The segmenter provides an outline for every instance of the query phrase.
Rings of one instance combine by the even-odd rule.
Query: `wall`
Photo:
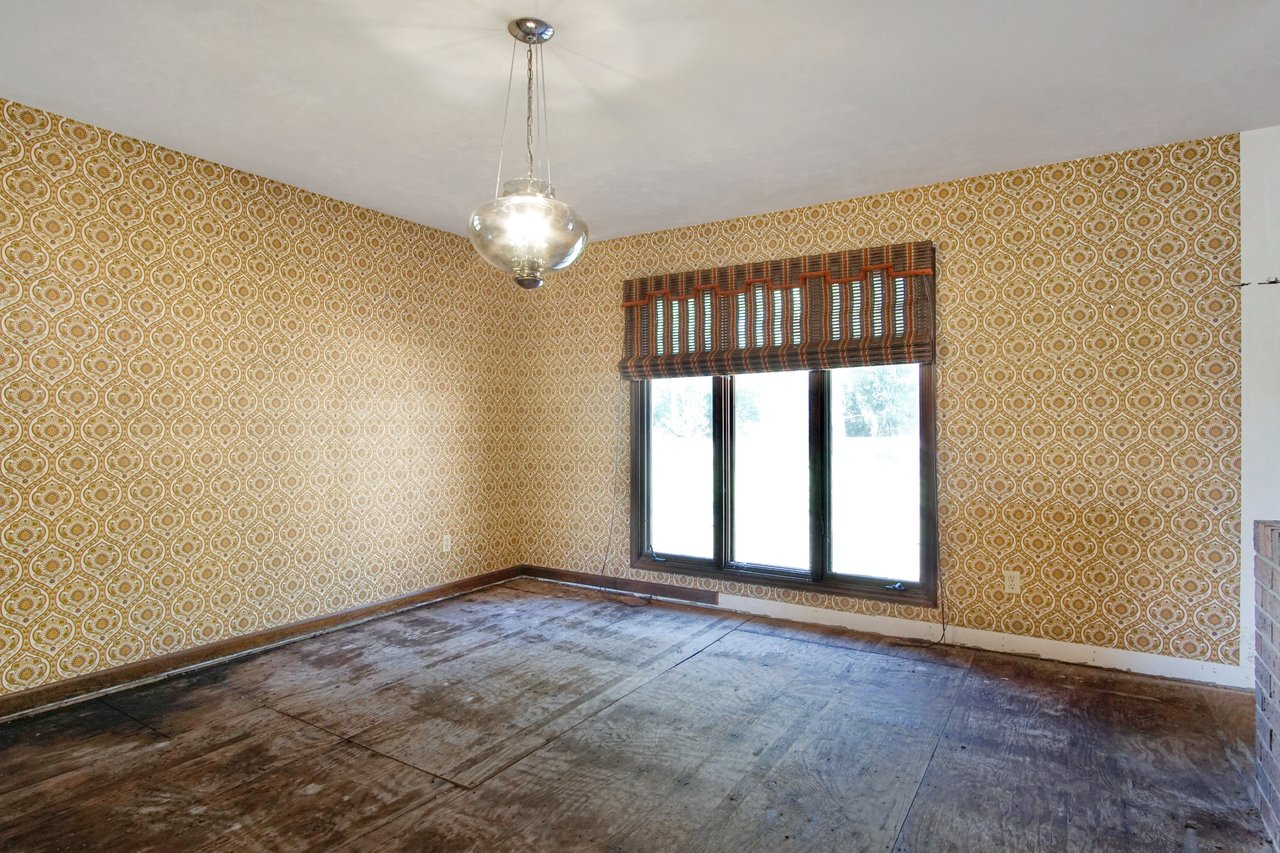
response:
[[[514,381],[502,354],[487,344],[514,306],[515,287],[486,271],[461,239],[0,99],[0,614],[0,693],[16,691],[130,661],[342,609],[516,563],[514,495],[506,486],[517,432],[500,412]],[[439,537],[453,534],[453,552],[442,555]]]
[[[593,244],[582,262],[535,293],[523,293],[480,264],[463,240],[0,99],[0,692],[10,692],[523,562],[668,580],[627,568],[625,388],[615,374],[621,339],[620,284],[627,277],[919,238],[939,244],[939,451],[942,573],[948,621],[966,628],[1234,665],[1239,652],[1240,337],[1238,292],[1223,285],[1239,279],[1239,146],[1231,135]],[[936,621],[933,611],[724,583],[698,583],[757,600],[823,608],[822,612]],[[1023,595],[1010,599],[998,590],[1002,568],[1024,572]]]
[[[1242,550],[1247,555],[1251,548],[1254,521],[1280,518],[1280,444],[1275,441],[1280,432],[1280,338],[1275,333],[1280,327],[1280,285],[1251,285],[1242,289]],[[1241,133],[1241,232],[1243,281],[1257,282],[1280,276],[1280,127]],[[1247,575],[1241,589],[1244,637],[1252,635],[1251,622],[1254,611],[1254,587]],[[1247,642],[1242,651],[1241,665],[1252,674],[1252,648]]]
[[[948,622],[969,629],[1233,665],[1240,647],[1240,341],[1239,276],[1239,139],[1233,135],[1091,158],[593,244],[581,262],[526,299],[516,325],[526,354],[517,408],[528,418],[517,482],[525,502],[518,544],[523,559],[534,564],[667,580],[674,576],[634,572],[627,565],[625,418],[615,366],[621,351],[620,287],[624,278],[912,240],[934,240],[939,248],[938,448],[941,573]],[[721,582],[679,580],[736,595],[881,617],[937,621],[938,611]],[[1001,591],[1001,570],[1021,571],[1023,594],[1010,598]]]

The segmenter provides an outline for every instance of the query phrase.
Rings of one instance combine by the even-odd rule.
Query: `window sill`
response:
[[[905,588],[900,590],[886,588],[891,581],[880,579],[855,578],[814,581],[799,576],[789,577],[783,572],[731,569],[719,570],[710,566],[667,559],[656,559],[650,555],[633,555],[630,566],[635,569],[731,582],[745,583],[776,588],[929,608],[937,608],[936,592],[919,585],[904,584]]]

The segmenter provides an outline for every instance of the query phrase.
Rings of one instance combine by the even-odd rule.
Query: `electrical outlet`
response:
[[[446,533],[442,538],[442,551],[446,553],[450,552],[452,549],[452,536]]]
[[[1005,594],[1016,595],[1021,593],[1021,573],[1017,571],[1003,570],[1004,588]]]

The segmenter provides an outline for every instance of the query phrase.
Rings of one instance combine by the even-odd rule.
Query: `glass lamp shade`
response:
[[[531,179],[518,179],[504,182],[502,195],[479,206],[470,216],[468,234],[475,249],[491,265],[513,275],[517,284],[529,289],[541,286],[546,273],[566,268],[579,257],[587,243],[587,225],[569,205],[554,199],[554,189],[548,182]]]

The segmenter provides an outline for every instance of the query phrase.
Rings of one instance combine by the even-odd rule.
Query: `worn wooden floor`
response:
[[[22,850],[667,850],[1120,851],[1269,850],[1245,786],[1251,767],[1252,697],[1240,693],[963,649],[918,647],[864,635],[628,599],[534,581],[517,581],[0,728],[0,848]]]

